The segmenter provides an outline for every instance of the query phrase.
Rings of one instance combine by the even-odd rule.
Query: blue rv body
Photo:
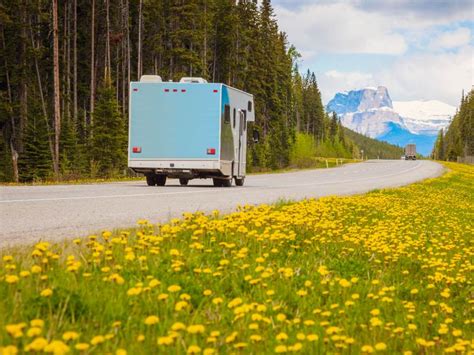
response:
[[[229,186],[233,178],[237,185],[243,185],[246,167],[247,123],[255,120],[252,95],[223,84],[209,83],[199,78],[185,78],[178,82],[162,82],[159,76],[145,76],[138,82],[131,82],[130,89],[128,166],[134,171],[145,174],[149,185],[164,185],[167,178],[178,178],[183,186],[192,178],[213,178],[215,186]]]

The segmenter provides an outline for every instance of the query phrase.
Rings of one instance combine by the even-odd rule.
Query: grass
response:
[[[144,180],[144,176],[122,176],[124,177],[106,178],[80,178],[76,179],[56,180],[42,180],[31,182],[18,183],[12,182],[0,182],[0,186],[32,186],[55,185],[66,185],[89,184],[107,183],[116,182],[139,181]]]
[[[194,213],[158,226],[141,220],[137,229],[112,232],[105,231],[100,235],[54,245],[42,242],[34,246],[3,252],[0,266],[0,354],[8,354],[10,350],[88,353],[221,353],[277,353],[289,351],[307,353],[468,353],[472,351],[472,282],[474,195],[474,167],[452,163],[445,165],[451,170],[441,177],[397,189],[382,190],[359,196],[323,198],[292,203],[285,200],[275,205],[247,206],[229,215]]]
[[[290,172],[295,172],[299,171],[317,169],[338,167],[346,164],[355,163],[363,161],[359,159],[335,158],[316,157],[312,157],[308,160],[306,160],[304,165],[291,165],[286,168],[270,170],[271,169],[266,169],[254,170],[246,175],[272,174],[276,174]]]

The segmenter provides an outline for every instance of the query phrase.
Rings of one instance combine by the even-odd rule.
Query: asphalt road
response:
[[[440,175],[443,170],[442,165],[429,161],[394,161],[375,160],[362,163],[345,165],[338,168],[310,170],[277,174],[252,175],[247,177],[243,187],[217,188],[212,186],[212,180],[192,180],[187,187],[179,186],[178,180],[168,180],[166,187],[148,187],[144,181],[99,184],[77,185],[29,186],[0,187],[0,247],[9,246],[38,241],[39,239],[58,240],[83,236],[105,229],[134,226],[138,219],[144,218],[154,222],[165,221],[171,218],[180,216],[184,212],[204,211],[208,212],[217,209],[225,212],[234,210],[237,205],[268,203],[283,199],[299,199],[332,195],[344,195],[362,193],[375,189],[400,186]]]

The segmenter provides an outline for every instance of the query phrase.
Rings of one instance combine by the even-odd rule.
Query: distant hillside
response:
[[[347,128],[344,128],[344,132],[346,137],[353,141],[359,148],[359,149],[364,151],[364,157],[368,157],[370,159],[374,159],[378,158],[383,159],[400,159],[404,152],[402,148],[388,143],[379,141],[375,139],[370,138],[351,130]]]

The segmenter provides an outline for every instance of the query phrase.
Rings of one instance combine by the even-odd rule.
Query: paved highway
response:
[[[154,222],[165,221],[174,217],[178,217],[184,212],[193,212],[199,210],[208,212],[217,209],[225,212],[234,210],[238,204],[255,204],[275,202],[279,199],[299,199],[332,195],[344,195],[362,193],[375,189],[400,186],[440,175],[443,170],[442,165],[429,161],[394,161],[375,160],[362,163],[346,165],[338,168],[310,170],[277,174],[251,175],[246,178],[245,187],[218,188],[211,186],[212,180],[191,180],[189,186],[183,187],[175,180],[168,180],[166,187],[150,187],[143,181],[97,184],[73,185],[30,186],[0,187],[0,247],[35,242],[40,239],[57,240],[82,236],[105,229],[134,226],[138,219],[144,218]]]

